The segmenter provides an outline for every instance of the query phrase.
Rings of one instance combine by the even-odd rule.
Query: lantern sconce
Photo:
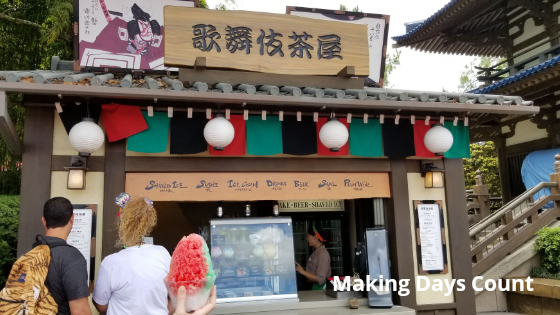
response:
[[[71,156],[71,166],[64,168],[68,170],[67,185],[67,190],[84,190],[86,187],[86,181],[87,161],[87,157],[79,156]]]
[[[439,168],[432,163],[425,163],[421,162],[421,173],[425,180],[425,188],[443,188],[444,186],[443,172],[446,170]]]

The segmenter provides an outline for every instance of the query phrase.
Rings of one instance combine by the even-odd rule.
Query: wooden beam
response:
[[[51,165],[51,171],[67,171],[66,167],[70,167],[70,163],[71,155],[53,155]],[[104,166],[105,158],[102,156],[89,156],[87,162],[88,172],[104,172]]]
[[[25,118],[24,149],[22,157],[22,171],[18,236],[18,248],[17,246],[18,257],[30,250],[37,234],[43,234],[45,231],[41,219],[45,202],[51,198],[51,159],[53,139],[54,119],[54,112],[52,108],[27,108],[25,112]]]
[[[235,157],[229,158],[227,163],[223,163],[222,159],[198,157],[126,157],[126,172],[389,172],[391,169],[389,159],[336,159],[302,158],[239,158]]]
[[[115,246],[118,239],[117,216],[119,209],[115,202],[116,197],[125,190],[125,179],[126,139],[113,142],[106,142],[105,147],[104,180],[103,218],[102,258],[114,253],[120,249]]]
[[[0,91],[0,134],[2,138],[6,143],[9,150],[14,156],[21,157],[23,149],[23,145],[21,140],[11,119],[8,110],[8,99],[6,94],[4,91]]]
[[[337,75],[337,76],[347,78],[351,77],[356,76],[355,66],[345,66]]]
[[[179,71],[179,81],[199,81],[211,83],[246,84],[257,85],[265,85],[288,86],[307,87],[311,85],[316,88],[356,89],[363,89],[364,85],[364,78],[350,78],[338,76],[312,76],[272,74],[253,72],[219,70],[209,70],[199,71],[192,69],[181,68]],[[341,72],[345,71],[346,67]]]
[[[446,173],[445,188],[447,208],[446,206],[447,219],[450,224],[448,229],[451,267],[454,279],[464,279],[467,285],[472,283],[472,265],[470,253],[470,242],[468,220],[468,213],[464,211],[465,205],[465,191],[463,159],[448,159],[444,159]],[[476,315],[476,307],[474,290],[470,289],[458,291],[456,286],[454,290],[456,305],[456,315]]]
[[[196,59],[194,65],[194,70],[205,70],[206,68],[206,57],[196,57]]]

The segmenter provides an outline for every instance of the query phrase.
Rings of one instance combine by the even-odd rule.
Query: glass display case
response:
[[[297,299],[297,290],[293,238],[292,218],[277,217],[279,218],[244,218],[212,219],[210,223],[211,245],[211,256],[217,277],[215,283],[217,287],[217,303],[228,302],[286,299]]]

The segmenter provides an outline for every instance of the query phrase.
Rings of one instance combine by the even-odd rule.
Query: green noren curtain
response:
[[[127,150],[132,151],[146,153],[154,153],[165,152],[167,149],[168,135],[170,123],[170,119],[167,112],[154,112],[152,117],[149,117],[146,111],[141,111],[148,126],[147,130],[141,132],[131,136],[128,139]]]
[[[369,119],[368,123],[364,123],[363,119],[353,119],[349,125],[350,129],[350,154],[354,156],[369,157],[376,157],[383,156],[382,129],[379,119]]]
[[[246,123],[247,154],[260,156],[280,154],[283,153],[282,134],[282,122],[280,121],[278,116],[266,116],[266,120],[263,120],[261,115],[250,115]]]
[[[454,126],[452,121],[444,121],[444,127],[448,129],[452,133],[453,137],[453,144],[451,148],[444,154],[445,158],[470,158],[469,133],[469,128],[462,123],[458,123],[457,126]]]

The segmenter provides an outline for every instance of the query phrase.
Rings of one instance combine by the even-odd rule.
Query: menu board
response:
[[[445,232],[443,219],[442,201],[414,201],[414,212],[416,229],[417,249],[417,254],[419,270],[420,274],[441,273],[447,273],[447,261],[445,243]]]
[[[88,280],[88,285],[89,287],[93,280],[92,269],[94,269],[92,256],[92,243],[95,239],[95,233],[94,229],[95,223],[95,207],[83,205],[74,205],[74,223],[71,231],[67,239],[68,244],[78,249],[85,259],[87,264]]]
[[[418,206],[418,212],[420,235],[420,244],[422,251],[421,260],[422,258],[422,265],[424,270],[443,270],[443,263],[442,242],[439,215],[439,206],[436,204],[423,204]]]

